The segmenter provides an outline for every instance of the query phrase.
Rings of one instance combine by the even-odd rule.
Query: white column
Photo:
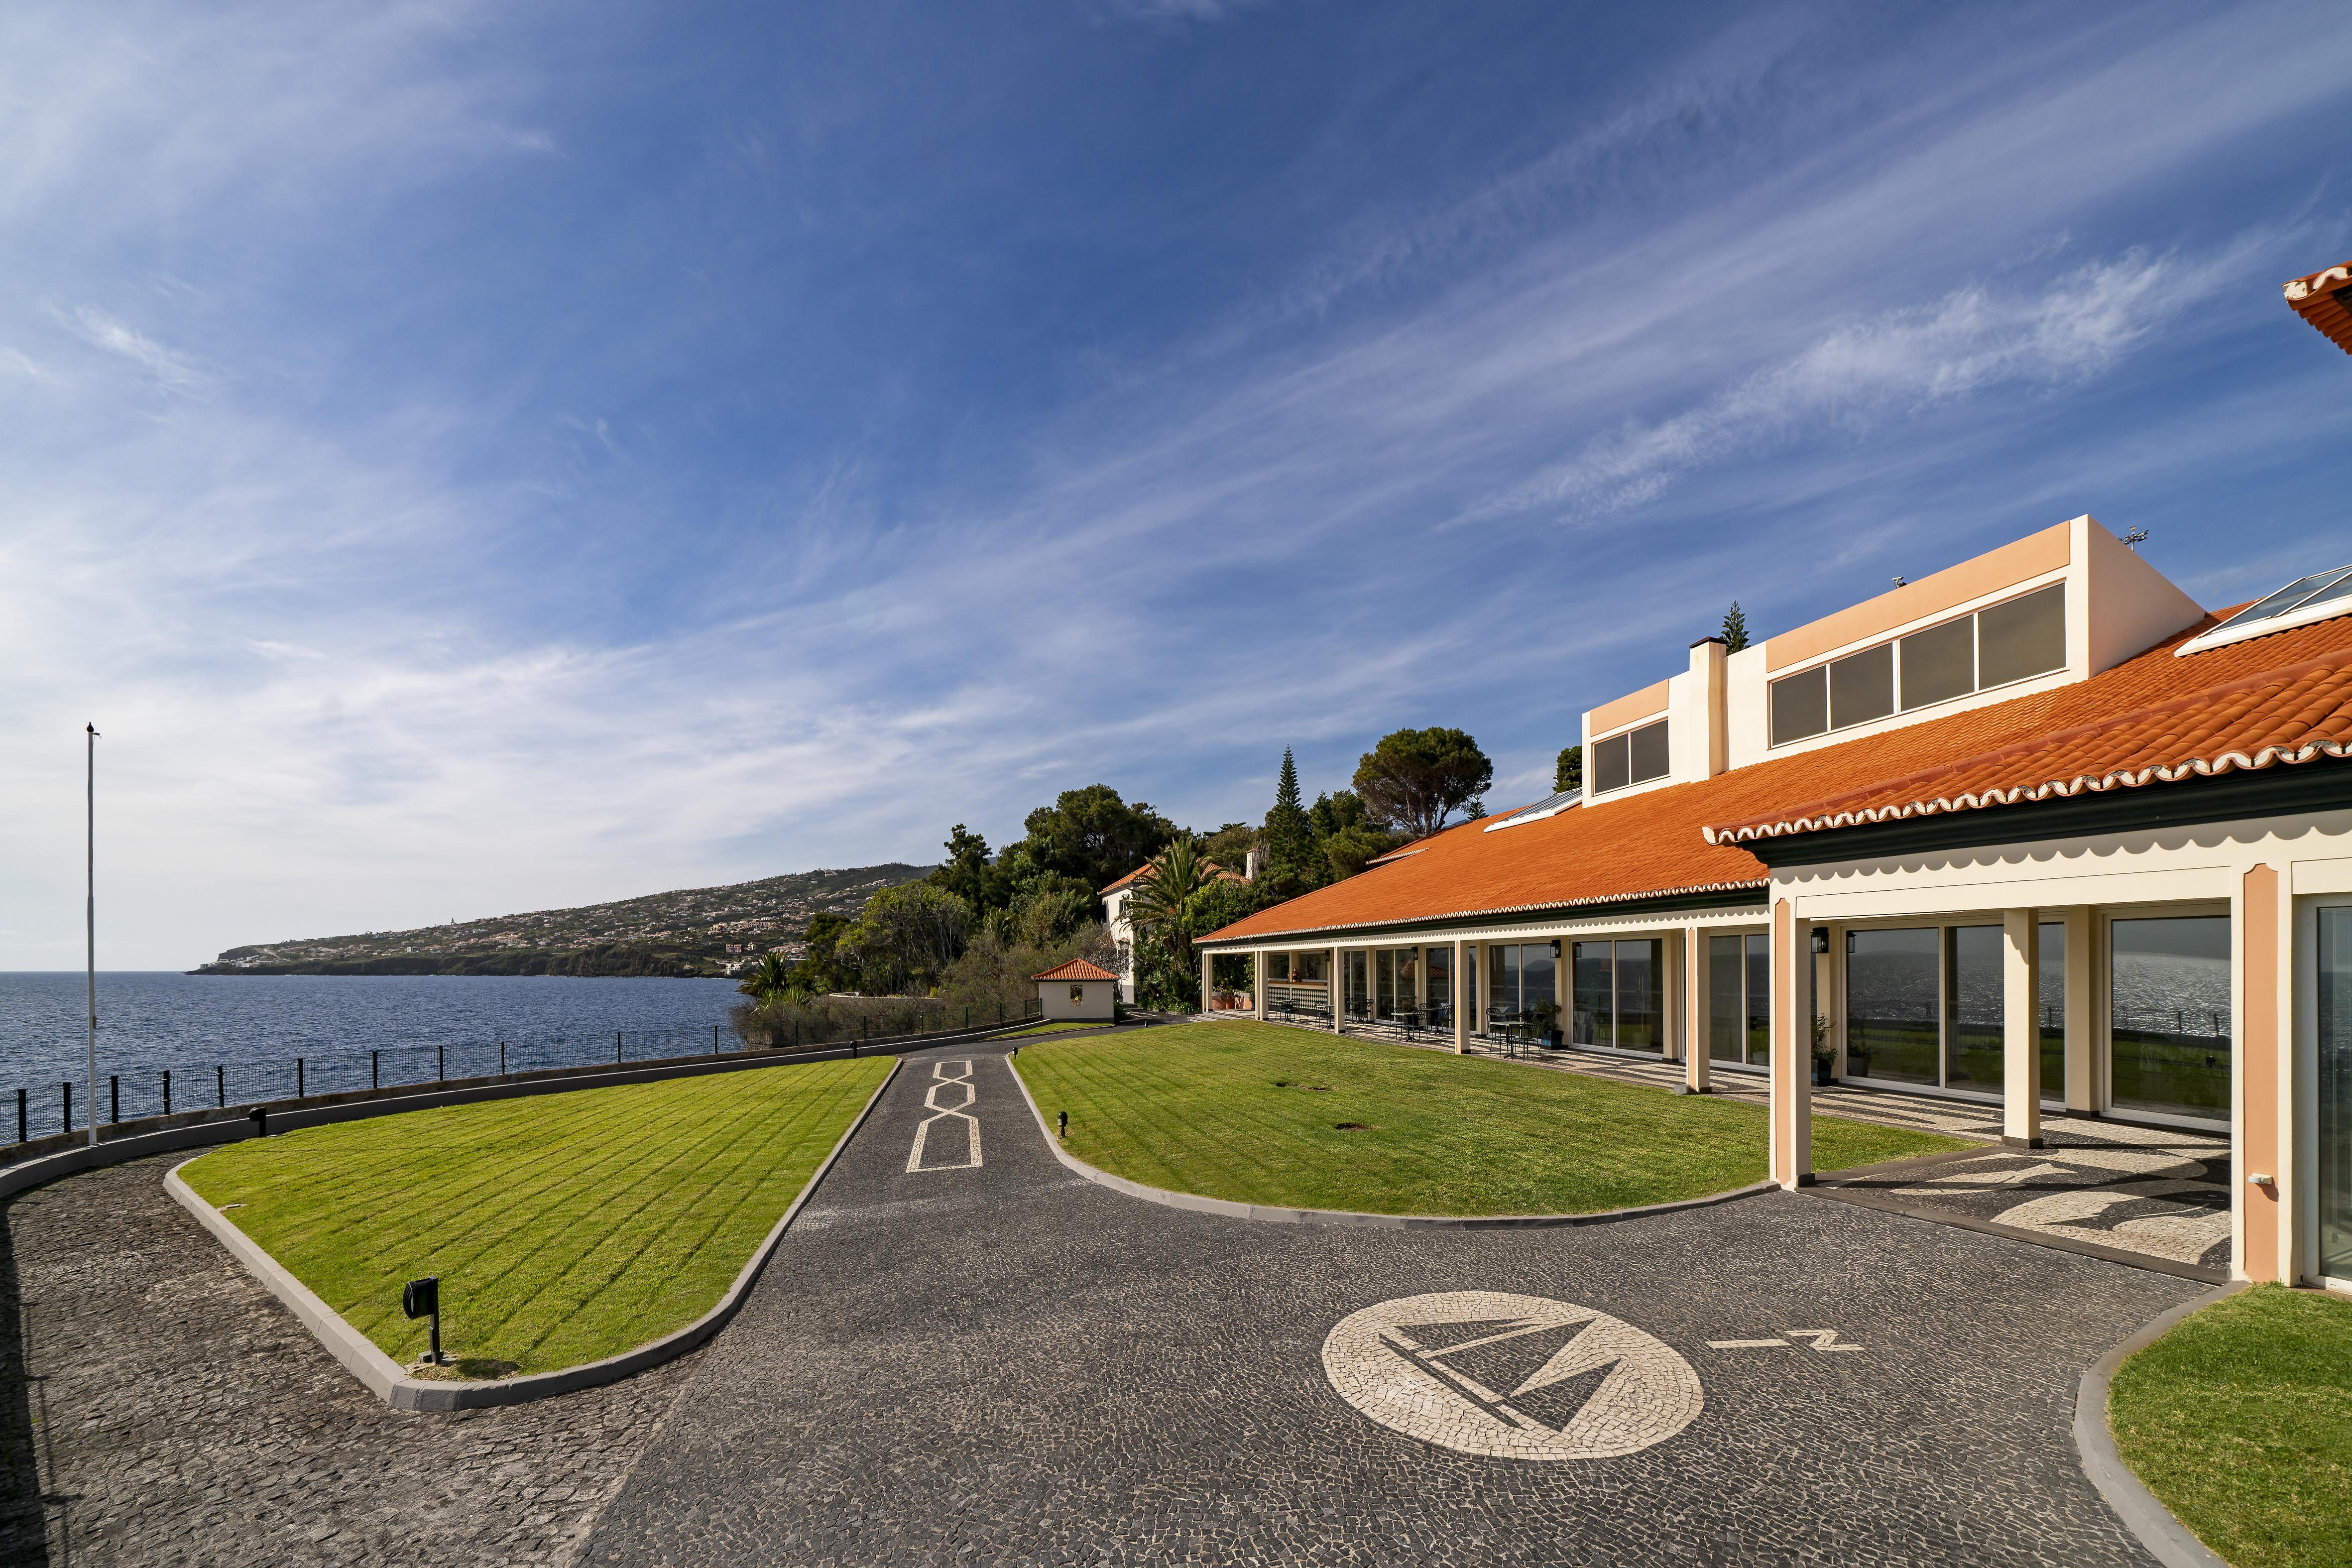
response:
[[[1213,953],[1207,950],[1202,950],[1202,1011],[1205,1016],[1213,1012],[1214,989],[1213,983]]]
[[[1453,990],[1454,1047],[1457,1054],[1466,1054],[1470,1007],[1465,999],[1465,993],[1469,988],[1469,979],[1465,969],[1470,944],[1458,940],[1453,943],[1453,956],[1450,973]]]
[[[2071,1113],[2095,1114],[2099,1108],[2097,1061],[2097,1003],[2099,989],[2095,976],[2095,923],[2092,908],[2078,905],[2063,910],[2064,944],[2063,973],[2064,1103]]]
[[[2012,909],[2002,911],[2004,988],[2003,1144],[2014,1147],[2042,1148],[2040,1118],[2039,980],[2040,976],[2039,911],[2034,909]]]
[[[1699,1094],[1711,1090],[1710,1024],[1708,1010],[1708,953],[1706,935],[1703,928],[1694,925],[1685,928],[1682,940],[1684,953],[1684,977],[1685,1092]]]
[[[1794,917],[1792,902],[1784,897],[1773,902],[1770,941],[1770,1179],[1788,1190],[1814,1184],[1811,1159],[1810,1090],[1811,1083],[1810,1031],[1805,983],[1812,962],[1810,922]]]
[[[1253,1016],[1261,1022],[1267,1017],[1268,964],[1269,953],[1265,950],[1256,950],[1253,955],[1255,982]]]
[[[1332,1032],[1340,1033],[1345,993],[1344,950],[1336,946],[1329,951],[1328,973],[1330,1001],[1331,1005]]]

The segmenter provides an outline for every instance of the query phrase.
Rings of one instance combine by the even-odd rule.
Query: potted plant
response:
[[[1811,1016],[1810,1047],[1814,1084],[1823,1086],[1834,1084],[1835,1047],[1829,1038],[1831,1025],[1827,1016],[1816,1014]]]

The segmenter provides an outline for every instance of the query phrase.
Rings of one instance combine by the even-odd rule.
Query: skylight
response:
[[[1483,831],[1488,832],[1550,816],[1580,803],[1581,797],[1580,791],[1571,790],[1556,794],[1487,825]]]
[[[2341,566],[2303,577],[2236,614],[2215,627],[2186,642],[2175,651],[2177,658],[2352,613],[2352,566]]]

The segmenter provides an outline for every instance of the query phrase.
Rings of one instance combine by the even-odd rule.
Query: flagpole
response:
[[[87,891],[86,896],[87,989],[88,1145],[94,1148],[98,1142],[99,1100],[96,1094],[97,1059],[95,1038],[98,1025],[95,988],[94,906],[94,743],[98,734],[93,724],[86,724]]]

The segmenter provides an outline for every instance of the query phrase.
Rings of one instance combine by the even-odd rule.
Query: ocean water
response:
[[[740,997],[732,980],[522,976],[193,976],[176,973],[101,972],[98,977],[99,1094],[102,1119],[110,1115],[110,1076],[125,1120],[161,1111],[167,1069],[174,1110],[282,1098],[295,1092],[298,1058],[306,1091],[319,1093],[386,1084],[429,1081],[440,1075],[456,1078],[498,1071],[501,1041],[508,1070],[613,1061],[647,1058],[735,1047],[727,1012]],[[30,1136],[61,1130],[64,1080],[72,1079],[73,1126],[88,1122],[83,973],[0,972],[0,1144],[15,1138],[16,1089],[24,1089]]]

